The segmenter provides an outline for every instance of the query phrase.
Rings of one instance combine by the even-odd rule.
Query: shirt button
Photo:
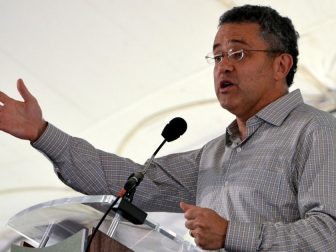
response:
[[[242,148],[240,147],[238,147],[237,150],[237,152],[241,152]]]

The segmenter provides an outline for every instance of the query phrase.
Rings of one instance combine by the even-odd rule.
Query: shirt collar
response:
[[[297,89],[281,97],[270,104],[257,113],[257,114],[249,119],[248,122],[249,125],[260,122],[258,119],[260,119],[276,126],[280,126],[291,111],[301,104],[303,104],[303,99],[301,93],[299,89]],[[229,144],[232,142],[232,137],[239,134],[238,125],[235,119],[226,129],[226,143]]]
[[[299,89],[298,89],[281,97],[270,104],[257,113],[256,116],[257,117],[267,122],[276,126],[280,126],[291,111],[304,102],[301,93]]]

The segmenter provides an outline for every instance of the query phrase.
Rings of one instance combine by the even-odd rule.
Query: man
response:
[[[335,251],[336,215],[336,120],[330,115],[304,104],[299,89],[289,94],[287,89],[292,83],[297,66],[297,34],[290,20],[281,16],[272,8],[246,5],[229,10],[221,16],[212,51],[206,58],[214,63],[214,75],[215,91],[221,106],[236,115],[236,120],[226,129],[226,133],[204,145],[201,149],[157,158],[138,188],[134,203],[145,210],[168,211],[184,211],[187,226],[199,247],[210,250],[221,249],[228,251]],[[86,194],[116,194],[123,185],[128,175],[142,167],[128,159],[98,150],[82,139],[72,137],[43,120],[40,108],[36,100],[19,79],[17,88],[24,99],[22,104],[0,92],[0,101],[5,105],[0,108],[0,129],[20,138],[31,140],[33,146],[50,158],[60,179],[73,188]]]

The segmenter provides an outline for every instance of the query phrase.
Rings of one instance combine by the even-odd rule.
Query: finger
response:
[[[200,236],[198,230],[194,229],[196,230],[190,230],[189,233],[191,237],[193,237],[195,242],[197,246],[199,246],[198,242],[199,243]]]
[[[34,99],[33,95],[31,94],[25,85],[22,79],[18,79],[17,82],[17,88],[20,94],[24,100],[24,101],[28,101]]]
[[[189,235],[194,238],[195,244],[200,247],[204,249],[204,247],[203,247],[205,244],[206,240],[204,236],[202,234],[201,230],[200,230],[197,228],[189,231]]]
[[[202,240],[201,237],[197,234],[195,234],[194,240],[196,245],[202,249],[205,249],[204,244],[205,246],[205,243],[200,241]]]
[[[185,227],[190,230],[193,230],[197,228],[197,223],[193,220],[187,220],[185,223]]]
[[[194,205],[186,204],[188,203],[181,202],[180,205],[182,209],[184,212],[184,217],[188,220],[194,219],[197,218],[197,217],[199,213],[200,208]]]
[[[189,211],[187,210],[192,209],[193,205],[188,204],[184,202],[180,202],[180,207],[183,211],[184,212]]]
[[[11,100],[11,98],[4,93],[0,91],[0,105],[2,106],[7,102]]]

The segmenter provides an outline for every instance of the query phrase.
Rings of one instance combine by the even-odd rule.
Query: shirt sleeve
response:
[[[92,195],[109,194],[116,195],[123,186],[130,175],[136,171],[141,171],[144,166],[122,157],[97,149],[85,140],[70,136],[53,125],[49,123],[45,131],[42,135],[36,142],[32,143],[33,147],[37,149],[41,152],[53,163],[55,172],[62,181],[69,186],[79,192]],[[198,172],[198,158],[200,155],[199,151],[189,151],[191,152],[181,153],[155,159],[144,179],[137,189],[133,202],[139,207],[146,211],[166,211],[177,212],[181,211],[179,207],[179,202],[183,200],[187,202],[195,202],[196,194],[196,184]]]
[[[108,185],[108,169],[105,171],[103,167],[109,167],[110,163],[107,157],[107,153],[96,149],[90,144],[84,140],[70,136],[53,125],[49,123],[45,131],[39,139],[31,145],[41,152],[53,163],[55,172],[64,183],[76,190],[85,194],[116,194],[116,188],[110,187]],[[132,163],[124,164],[129,161],[116,156],[114,160],[115,163],[120,164],[120,167],[124,166],[133,167],[135,170],[139,165]],[[115,179],[115,185],[120,185],[120,181],[119,184],[117,175]]]
[[[269,222],[260,224],[246,223],[230,223],[225,248],[229,251],[336,251],[336,240],[335,238],[336,228],[336,127],[317,125],[313,130],[308,130],[301,139],[301,143],[297,147],[297,153],[294,160],[296,169],[293,172],[293,177],[295,177],[297,194],[297,202],[300,213],[300,219],[291,223],[275,223]]]

